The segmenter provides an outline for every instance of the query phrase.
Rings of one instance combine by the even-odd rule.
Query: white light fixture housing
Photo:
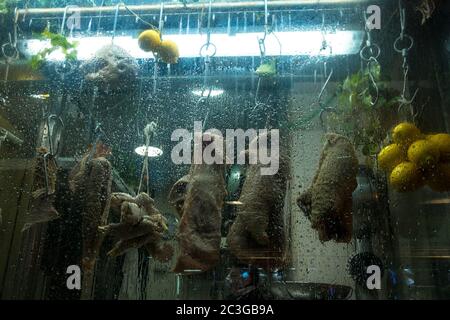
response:
[[[135,150],[136,153],[141,156],[145,156],[146,154],[146,149],[148,157],[152,157],[152,158],[161,156],[163,153],[163,151],[159,148],[151,146],[150,145],[147,149],[145,145],[138,147]]]
[[[267,37],[265,44],[265,55],[270,56],[294,56],[298,55],[315,56],[357,54],[364,37],[364,31],[355,31],[339,30],[335,32],[324,34],[320,31],[296,31],[276,32],[276,37]],[[260,56],[260,51],[258,39],[262,37],[262,33],[250,32],[252,33],[222,34],[211,34],[211,41],[218,48],[214,57],[231,57]],[[199,50],[207,41],[205,34],[191,34],[187,35],[173,34],[166,34],[163,39],[169,39],[177,43],[181,58],[188,58],[199,57]],[[77,41],[78,60],[86,60],[92,58],[99,49],[106,45],[111,44],[111,37],[80,37],[69,38],[69,41]],[[137,39],[130,36],[116,36],[113,43],[125,49],[132,56],[136,58],[154,58],[153,54],[140,50]],[[20,51],[30,56],[36,54],[41,50],[50,46],[49,40],[31,39],[19,42]],[[58,50],[51,53],[47,58],[48,60],[59,61],[64,60],[64,54]],[[324,40],[332,50],[322,50]]]
[[[224,92],[224,90],[220,89],[213,89],[209,90],[208,89],[204,90],[193,90],[192,93],[197,96],[206,97],[215,97],[223,94]]]

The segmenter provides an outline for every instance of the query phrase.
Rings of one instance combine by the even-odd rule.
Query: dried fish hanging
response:
[[[286,193],[286,188],[289,172],[289,161],[283,149],[279,156],[279,169],[275,175],[263,175],[261,171],[264,166],[260,163],[250,164],[248,167],[245,180],[239,200],[240,204],[237,208],[237,215],[228,233],[227,242],[231,252],[241,263],[248,264],[270,270],[284,266],[286,257],[285,246],[285,227],[284,220]],[[257,153],[263,152],[268,153],[268,149],[263,147],[268,144],[268,139],[273,140],[270,144],[279,142],[279,136],[266,133],[260,135],[250,142],[250,149],[246,152],[250,163],[257,158]],[[271,153],[276,151],[270,149]]]
[[[35,224],[47,222],[57,219],[60,215],[53,206],[56,189],[58,165],[57,164],[57,157],[61,131],[64,126],[62,119],[55,114],[50,114],[48,110],[44,106],[42,124],[40,129],[41,137],[37,151],[34,164],[34,177],[32,189],[31,211],[26,215],[22,232],[28,229]]]
[[[333,133],[326,134],[326,143],[321,153],[318,170],[316,172],[310,187],[298,197],[297,204],[311,222],[313,228],[318,232],[320,241],[324,242],[331,240],[335,240],[336,242],[349,243],[352,237],[352,194],[357,186],[356,176],[358,171],[358,160],[353,146],[349,139],[343,136]]]
[[[225,181],[225,164],[221,163],[207,164],[203,163],[199,164],[194,160],[187,175],[175,183],[169,194],[169,201],[175,208],[180,216],[180,221],[177,236],[180,250],[173,271],[179,274],[202,272],[212,270],[220,260],[221,212],[226,194]],[[196,105],[197,109],[201,102],[207,104],[211,95],[212,88],[209,84],[211,58],[215,56],[216,47],[211,41],[211,21],[215,19],[212,10],[212,1],[210,1],[208,12],[207,37],[206,42],[200,49],[200,56],[204,58],[204,81],[201,96]],[[210,143],[220,148],[225,146],[223,137],[212,133],[204,132],[201,141],[208,141],[199,146],[202,150],[202,155],[205,148],[211,148]],[[202,126],[204,130],[211,112],[210,107],[206,112]],[[223,156],[224,150],[214,150]],[[216,277],[213,269],[213,278]]]
[[[61,136],[64,125],[61,115],[64,109],[67,99],[67,89],[65,83],[65,78],[74,71],[74,66],[69,61],[65,61],[60,65],[55,65],[55,73],[59,75],[62,85],[61,94],[57,108],[56,113],[49,107],[43,107],[43,118],[40,131],[41,141],[38,142],[38,146],[34,169],[35,173],[32,195],[33,198],[31,207],[30,214],[26,216],[25,223],[22,232],[36,223],[52,221],[60,216],[53,206],[54,198],[56,190],[56,177],[58,169],[56,160],[60,145]],[[68,8],[66,7],[61,25],[60,33],[64,36],[64,30]]]
[[[82,258],[83,282],[81,295],[81,299],[90,299],[93,293],[94,275],[97,258],[104,238],[104,234],[98,230],[98,226],[106,225],[110,209],[112,176],[112,168],[110,163],[106,158],[111,152],[110,148],[105,145],[102,141],[106,138],[98,123],[95,132],[95,137],[93,146],[85,154],[82,159],[72,170],[69,177],[69,185],[74,198],[74,202],[79,204],[82,218]]]
[[[411,36],[406,33],[406,10],[402,4],[402,0],[399,0],[399,6],[400,26],[401,28],[399,37],[395,40],[394,45],[394,50],[397,52],[402,54],[403,62],[402,66],[403,72],[403,86],[401,95],[399,101],[398,113],[401,114],[403,108],[408,107],[409,115],[411,121],[415,122],[418,113],[414,113],[414,109],[412,104],[418,93],[419,89],[418,87],[413,95],[410,99],[407,98],[407,94],[409,67],[408,58],[409,52],[414,45],[414,40]]]
[[[94,132],[94,142],[90,150],[85,154],[80,162],[73,168],[69,178],[69,185],[74,197],[75,202],[80,206],[80,211],[82,219],[82,257],[81,261],[83,273],[83,282],[81,295],[81,299],[91,299],[93,295],[93,288],[95,280],[95,270],[99,252],[105,236],[105,232],[103,232],[98,228],[107,224],[110,210],[111,200],[112,167],[107,158],[111,153],[111,149],[102,142],[108,140],[99,123],[97,120]],[[111,47],[113,48],[118,15],[119,4],[116,9],[113,34],[111,40]],[[92,100],[92,105],[94,105],[99,90],[97,85],[95,85]],[[100,17],[98,23],[100,25]]]
[[[189,180],[185,189],[186,192],[182,206],[181,215],[177,236],[180,250],[177,258],[177,262],[173,270],[175,273],[187,273],[202,272],[210,270],[220,261],[220,254],[222,209],[227,192],[225,186],[225,163],[216,163],[210,164],[202,163],[198,164],[194,161],[190,169]],[[214,144],[214,150],[219,158],[223,159],[224,153],[220,148],[225,146],[223,137],[212,133],[204,132],[202,138],[203,143],[198,147],[202,148],[202,155],[207,147],[211,152],[211,144]],[[169,203],[173,197],[172,189],[169,199]]]

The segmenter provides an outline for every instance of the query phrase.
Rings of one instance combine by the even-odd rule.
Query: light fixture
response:
[[[205,89],[207,90],[194,90],[191,92],[195,95],[203,97],[215,97],[223,94],[224,92],[224,90],[220,89],[209,89],[211,90]]]
[[[163,151],[159,148],[153,146],[149,146],[147,149],[147,156],[150,157],[158,157],[162,155],[163,153]],[[146,147],[144,144],[143,146],[137,147],[135,150],[136,153],[141,156],[145,156],[146,154]]]
[[[276,37],[267,37],[265,44],[265,56],[279,56],[281,51],[281,56],[294,56],[298,55],[315,56],[344,55],[358,53],[365,33],[361,31],[340,31],[324,34],[320,31],[300,31],[276,32]],[[211,34],[211,41],[218,48],[214,57],[260,56],[260,50],[258,40],[263,33],[251,32],[252,33],[222,34]],[[205,34],[191,34],[187,35],[173,34],[166,34],[163,39],[169,39],[177,43],[181,57],[190,58],[199,57],[199,50],[207,40]],[[69,38],[77,43],[78,60],[86,60],[92,58],[97,51],[104,46],[111,44],[111,37],[81,37]],[[137,39],[130,36],[115,36],[114,43],[124,49],[135,58],[154,58],[152,54],[143,51],[139,48]],[[29,56],[33,55],[50,46],[49,40],[31,39],[18,42],[20,50]],[[60,61],[65,58],[64,54],[57,50],[48,55],[47,60]],[[322,50],[324,40],[332,50]]]
[[[45,100],[47,99],[51,96],[47,93],[43,93],[45,94],[32,94],[29,96],[36,99]]]

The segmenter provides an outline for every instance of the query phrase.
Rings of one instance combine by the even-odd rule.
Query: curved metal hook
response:
[[[324,107],[324,106],[321,101],[326,88],[328,85],[329,81],[330,81],[332,76],[334,72],[334,69],[332,69],[325,82],[318,96],[317,102],[318,104],[321,108]]]
[[[381,51],[380,47],[376,44],[373,44],[373,43],[369,45],[365,45],[360,51],[360,55],[361,59],[367,62],[371,60],[372,59],[378,59],[381,53]]]
[[[46,122],[48,133],[47,132],[48,137],[48,141],[50,149],[50,154],[57,155],[58,153],[58,149],[56,150],[54,150],[53,139],[53,129],[50,128],[50,122],[51,120],[55,120],[55,124],[59,122],[59,123],[61,126],[61,128],[64,128],[64,123],[61,117],[56,115],[57,114],[50,114],[47,118]]]
[[[325,113],[336,113],[336,109],[331,107],[325,107],[320,111],[319,116],[321,126],[324,130],[325,131],[326,129],[323,117]]]
[[[17,60],[19,57],[19,52],[16,46],[10,41],[5,43],[4,43],[1,48],[2,54],[5,59],[9,62],[13,60]]]
[[[379,88],[377,84],[374,76],[372,72],[371,64],[374,63],[378,64],[378,62],[376,58],[375,57],[371,57],[369,60],[367,65],[368,73],[371,83],[374,89],[376,94],[375,99],[372,98],[370,104],[371,102],[371,106],[375,106],[377,103],[379,99]]]
[[[400,113],[403,108],[407,106],[411,106],[415,99],[419,91],[419,88],[417,88],[411,99],[408,100],[404,95],[401,96],[399,100],[398,114],[399,113]],[[410,110],[413,117],[418,116],[416,115],[418,114],[414,115],[411,108]]]

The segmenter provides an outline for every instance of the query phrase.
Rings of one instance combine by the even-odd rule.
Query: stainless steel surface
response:
[[[269,1],[267,5],[269,10],[277,8],[293,8],[301,6],[314,6],[337,5],[348,5],[368,3],[368,0],[282,0],[278,1]],[[264,1],[241,1],[237,2],[217,2],[212,4],[212,11],[218,11],[249,10],[264,9]],[[204,9],[206,5],[205,3],[198,3],[190,4],[186,6],[181,3],[168,3],[164,5],[164,13],[187,12],[198,11]],[[29,9],[18,9],[19,16],[27,16],[49,14],[64,14],[66,8],[33,8]],[[161,7],[160,4],[150,4],[146,5],[131,5],[126,7],[138,13],[158,13]],[[103,7],[84,7],[76,8],[77,12],[84,13],[112,13],[116,10],[116,6],[107,6]],[[127,9],[124,6],[120,6],[119,11],[124,13]],[[68,8],[67,13],[74,12],[74,9]]]

